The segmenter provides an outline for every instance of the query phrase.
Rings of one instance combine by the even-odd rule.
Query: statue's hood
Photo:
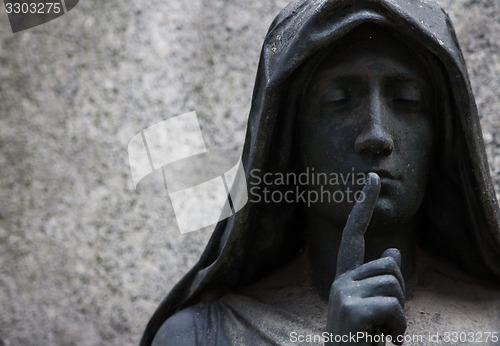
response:
[[[305,61],[316,53],[328,47],[360,24],[371,23],[380,25],[402,37],[417,43],[435,57],[445,79],[444,94],[450,104],[442,116],[441,146],[438,150],[439,162],[431,179],[430,197],[432,201],[425,212],[429,228],[423,231],[422,236],[432,249],[469,272],[497,280],[500,276],[500,215],[491,180],[475,103],[461,50],[448,16],[435,2],[426,0],[297,0],[289,4],[274,20],[265,39],[259,64],[242,159],[248,182],[251,170],[286,172],[290,165],[292,142],[290,121],[285,121],[287,114],[283,109],[291,77]],[[143,336],[141,345],[149,345],[163,322],[175,312],[196,302],[202,293],[217,286],[236,287],[255,281],[270,270],[289,260],[296,254],[300,242],[298,236],[292,232],[295,209],[289,205],[258,204],[249,202],[239,213],[219,223],[198,263],[173,289],[154,314]]]

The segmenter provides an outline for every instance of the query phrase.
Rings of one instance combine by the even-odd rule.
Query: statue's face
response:
[[[305,188],[318,192],[321,200],[311,206],[319,215],[342,227],[345,223],[354,203],[353,193],[362,189],[364,177],[368,172],[377,172],[381,178],[382,189],[373,214],[372,226],[381,226],[411,221],[421,205],[426,189],[432,157],[434,105],[430,82],[422,63],[404,45],[393,39],[374,37],[331,52],[316,69],[305,93],[298,117],[297,130],[299,153],[299,170],[327,174],[331,181],[326,185],[311,185]],[[328,195],[324,191],[335,197],[328,200]]]

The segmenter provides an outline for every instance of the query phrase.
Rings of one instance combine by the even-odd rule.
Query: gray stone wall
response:
[[[210,0],[172,1],[82,1],[64,17],[27,31],[12,35],[4,10],[0,11],[0,337],[5,345],[120,345],[137,344],[146,323],[159,302],[169,290],[195,262],[209,237],[210,229],[181,236],[175,224],[171,207],[162,199],[142,196],[134,191],[128,165],[127,146],[130,139],[143,128],[172,116],[196,109],[208,146],[241,149],[261,44],[270,22],[287,1]],[[479,108],[491,168],[498,194],[500,186],[500,0],[440,0],[454,21],[467,62]]]

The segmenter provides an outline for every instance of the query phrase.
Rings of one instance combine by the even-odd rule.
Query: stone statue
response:
[[[489,172],[477,113],[462,54],[449,18],[436,3],[426,0],[295,0],[277,16],[266,37],[260,61],[242,160],[250,190],[254,188],[255,196],[266,186],[275,196],[287,196],[278,201],[252,200],[236,215],[218,224],[204,253],[192,270],[178,283],[156,311],[143,336],[142,345],[292,344],[300,340],[320,344],[348,344],[354,340],[341,337],[363,334],[355,343],[361,345],[383,344],[390,335],[394,344],[403,344],[405,334],[423,337],[406,344],[433,344],[465,334],[468,342],[498,343],[491,333],[500,331],[500,215]],[[301,174],[314,177],[304,184],[294,178]],[[286,194],[299,185],[295,199]]]

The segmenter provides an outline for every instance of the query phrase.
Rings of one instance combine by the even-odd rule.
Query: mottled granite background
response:
[[[172,209],[164,200],[140,195],[134,191],[128,165],[127,146],[130,139],[143,128],[172,116],[196,109],[208,146],[241,149],[260,48],[268,26],[286,1],[211,0],[171,1],[112,1],[82,0],[75,9],[59,19],[25,32],[12,35],[5,10],[0,13],[0,338],[7,345],[136,345],[149,318],[166,293],[195,262],[210,234],[210,229],[181,236],[174,221]],[[479,108],[492,172],[498,193],[500,187],[500,0],[440,0],[454,21],[467,62]]]

